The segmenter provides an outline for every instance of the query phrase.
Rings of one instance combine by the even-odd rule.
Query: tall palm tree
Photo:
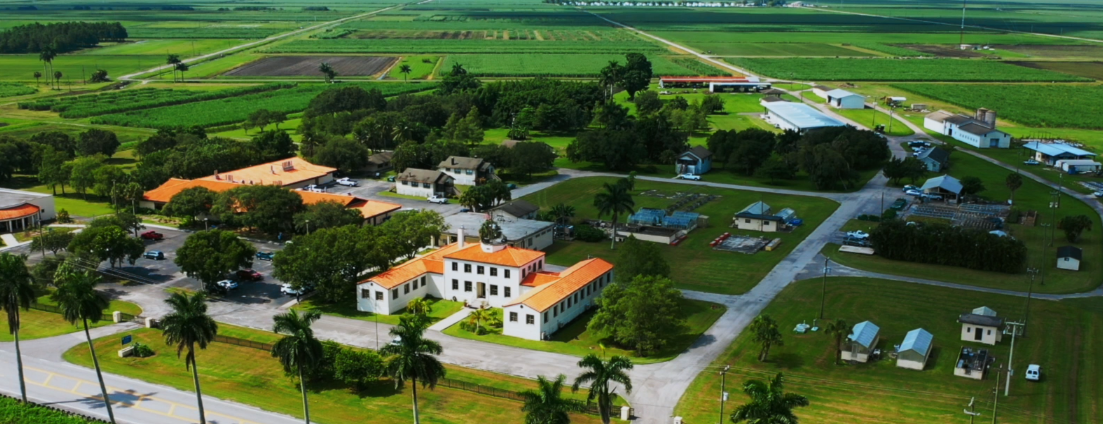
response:
[[[332,82],[332,77],[335,73],[332,67],[328,63],[324,62],[319,65],[319,71],[324,74],[325,82],[329,83]]]
[[[836,351],[835,364],[838,365],[841,359],[842,345],[844,338],[850,334],[850,328],[844,319],[836,319],[835,321],[828,324],[825,328],[825,333],[833,338]]]
[[[424,333],[429,324],[428,320],[422,317],[412,316],[401,316],[399,325],[392,328],[389,333],[396,338],[396,342],[388,344],[381,349],[380,353],[386,356],[394,356],[390,360],[388,366],[388,374],[400,388],[408,379],[412,384],[413,412],[414,424],[420,424],[418,411],[417,390],[417,383],[421,382],[423,387],[435,388],[437,381],[446,375],[446,370],[441,362],[434,356],[441,354],[443,350],[440,344],[434,341],[424,338]]]
[[[274,323],[273,332],[288,335],[273,345],[271,353],[283,365],[285,372],[298,374],[303,400],[305,423],[310,424],[310,416],[304,375],[320,364],[323,359],[324,351],[322,344],[314,335],[311,324],[320,318],[321,314],[316,311],[308,311],[301,315],[292,310],[287,313],[273,316]]]
[[[77,272],[59,270],[58,275],[60,284],[55,292],[51,294],[51,298],[61,310],[62,317],[70,323],[75,325],[78,321],[82,323],[105,405],[110,421],[115,423],[112,407],[89,331],[89,321],[96,323],[102,318],[104,310],[108,308],[110,303],[107,298],[95,290],[95,286],[99,281],[99,277],[89,271]]]
[[[57,55],[56,49],[52,45],[43,48],[40,52],[39,59],[43,62],[45,75],[46,75],[48,79],[51,74],[50,69],[52,69],[52,62]],[[47,69],[47,65],[49,65],[49,69]]]
[[[42,77],[42,73],[37,71],[35,71],[34,73],[33,71],[33,76],[36,80],[36,86],[40,86],[40,78]]]
[[[611,214],[613,223],[613,233],[611,249],[615,249],[617,223],[621,214],[629,214],[634,213],[634,202],[629,191],[622,185],[618,183],[614,184],[604,183],[604,187],[605,191],[597,194],[594,199],[594,206],[598,208],[598,218]]]
[[[0,309],[6,311],[9,330],[14,337],[17,363],[17,370],[22,401],[27,402],[25,383],[20,347],[19,332],[21,324],[19,308],[27,310],[35,298],[34,281],[25,264],[26,256],[18,256],[7,253],[0,253]]]
[[[412,72],[412,68],[407,64],[404,64],[399,67],[399,72],[401,72],[404,76],[404,82],[408,82],[407,78],[410,73]]]
[[[745,383],[742,391],[751,398],[751,402],[737,407],[731,418],[732,422],[739,423],[744,421],[754,424],[798,424],[799,420],[792,410],[798,407],[809,406],[809,401],[804,396],[783,392],[783,376],[779,372],[768,384],[757,380],[752,380]]]
[[[60,71],[54,71],[53,75],[55,80],[55,85],[56,89],[60,90],[60,79],[63,77],[63,73]]]
[[[196,393],[200,424],[206,423],[201,391],[195,355],[195,348],[197,344],[200,349],[205,349],[213,340],[217,333],[217,324],[207,313],[207,305],[205,301],[205,295],[201,292],[190,296],[177,292],[165,301],[172,307],[173,312],[163,317],[162,321],[163,335],[167,344],[176,344],[178,357],[186,348],[185,365],[193,372],[193,383]]]
[[[769,315],[759,315],[753,319],[749,326],[752,336],[752,340],[756,343],[760,344],[759,361],[765,362],[768,357],[769,350],[773,346],[783,346],[784,342],[776,321],[772,319]]]
[[[188,64],[183,62],[181,62],[174,67],[178,70],[179,70],[180,74],[180,80],[181,82],[185,82],[184,77],[184,73],[188,71],[190,68]]]
[[[176,82],[176,75],[177,65],[181,63],[180,56],[176,54],[168,54],[166,60],[166,64],[169,65],[173,73],[173,81]]]
[[[433,310],[429,302],[424,298],[416,298],[409,301],[407,307],[407,313],[415,315],[425,316]]]
[[[582,402],[576,400],[563,398],[561,392],[567,378],[561,374],[554,380],[549,380],[542,376],[538,376],[538,389],[525,391],[521,393],[525,403],[521,410],[525,413],[525,424],[570,424],[569,413],[582,411],[584,406]]]
[[[592,402],[596,399],[603,424],[609,424],[612,416],[612,395],[614,391],[610,383],[620,383],[625,389],[626,393],[630,393],[632,389],[631,380],[626,371],[633,369],[633,364],[629,358],[617,355],[612,356],[608,361],[604,361],[594,354],[589,354],[578,362],[578,366],[586,370],[573,381],[572,390],[576,391],[580,388],[581,384],[590,383],[590,387],[587,401]]]

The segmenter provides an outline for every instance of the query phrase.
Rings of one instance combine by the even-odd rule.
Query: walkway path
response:
[[[450,327],[461,322],[475,310],[470,308],[464,307],[459,311],[441,320],[429,327],[429,330],[434,331],[441,332]]]
[[[5,249],[17,247],[23,244],[18,241],[13,234],[4,233],[6,234],[0,234],[0,238],[3,242],[3,249]]]

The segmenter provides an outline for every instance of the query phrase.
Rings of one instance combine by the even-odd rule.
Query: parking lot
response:
[[[390,190],[394,184],[383,179],[379,180],[365,178],[357,180],[359,187],[349,187],[335,184],[324,188],[327,193],[340,194],[348,194],[366,199],[382,201],[399,204],[406,208],[425,210],[432,210],[446,216],[458,213],[461,207],[455,199],[451,199],[449,204],[434,204],[427,201],[401,198],[380,195],[379,193]]]

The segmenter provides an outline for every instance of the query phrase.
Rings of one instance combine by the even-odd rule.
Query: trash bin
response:
[[[621,411],[621,420],[625,420],[626,421],[630,419],[631,413],[631,408],[628,406],[622,406]]]

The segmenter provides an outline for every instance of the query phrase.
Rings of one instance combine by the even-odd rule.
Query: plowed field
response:
[[[276,76],[322,76],[319,67],[322,63],[327,63],[337,72],[338,76],[370,76],[381,72],[389,67],[398,58],[387,56],[276,56],[264,58],[237,68],[225,73],[224,76],[247,77]]]

